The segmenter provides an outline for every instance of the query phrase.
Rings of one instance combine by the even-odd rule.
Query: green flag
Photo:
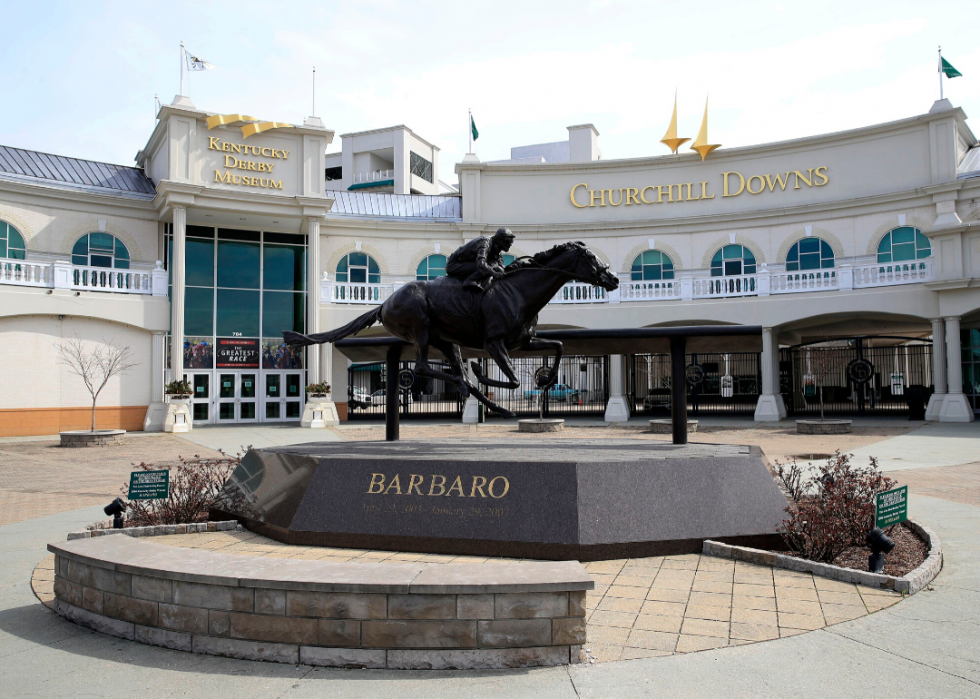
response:
[[[941,72],[944,73],[947,78],[961,77],[963,75],[944,58],[941,58]]]
[[[472,136],[473,140],[477,140],[479,136],[479,133],[476,126],[474,121],[472,115],[470,115],[470,124]]]

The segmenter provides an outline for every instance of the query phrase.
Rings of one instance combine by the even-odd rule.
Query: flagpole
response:
[[[940,88],[940,100],[944,99],[943,90],[943,74],[942,67],[941,46],[939,46],[938,51],[938,56],[939,60],[938,65],[939,78]]]
[[[312,112],[311,116],[315,116],[315,66],[313,66],[312,87],[313,92],[312,93],[313,97],[312,102]]]
[[[468,109],[468,121],[467,130],[469,138],[469,148],[468,152],[472,155],[472,114],[471,109]]]
[[[184,56],[183,58],[184,50],[184,46],[182,40],[180,43],[180,90],[179,94],[183,96],[183,83],[184,61]]]

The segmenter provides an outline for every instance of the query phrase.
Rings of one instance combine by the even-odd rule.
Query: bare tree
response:
[[[133,353],[128,345],[120,347],[105,338],[91,350],[86,350],[76,333],[74,339],[64,339],[58,346],[61,363],[69,367],[71,371],[81,378],[92,397],[91,432],[95,432],[96,416],[96,404],[98,396],[110,379],[115,376],[124,374],[138,363],[131,361]]]

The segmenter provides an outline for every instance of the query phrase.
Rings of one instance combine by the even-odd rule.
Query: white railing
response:
[[[758,274],[736,276],[697,278],[693,279],[693,298],[733,297],[755,295],[759,294],[759,285]]]
[[[152,282],[151,271],[141,270],[128,270],[91,267],[73,266],[71,288],[124,293],[152,294]]]
[[[329,285],[325,296],[330,299],[329,303],[372,304],[381,304],[391,295],[394,287],[390,284],[374,284],[334,282]]]
[[[52,286],[52,264],[40,264],[31,262],[10,260],[0,260],[0,284],[7,284],[48,288]]]
[[[550,302],[554,304],[572,304],[595,303],[605,303],[607,300],[607,291],[601,287],[591,285],[578,282],[571,282],[564,285]]]
[[[934,278],[934,259],[894,263],[882,263],[861,265],[853,267],[853,288],[863,288],[889,286],[930,281]]]
[[[679,300],[681,296],[681,285],[679,281],[673,280],[665,280],[663,281],[626,281],[621,283],[618,290],[621,301],[660,300]]]
[[[156,269],[115,269],[72,265],[66,261],[43,262],[1,259],[0,264],[0,284],[7,284],[42,288],[165,296],[168,294],[168,273],[158,264]]]
[[[810,291],[835,290],[839,288],[837,271],[832,269],[821,270],[784,272],[778,272],[770,274],[770,294],[797,293]]]
[[[389,169],[387,170],[379,170],[368,172],[354,174],[352,180],[352,184],[373,182],[394,179],[394,170]]]

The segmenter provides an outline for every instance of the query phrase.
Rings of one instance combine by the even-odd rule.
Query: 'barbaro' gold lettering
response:
[[[461,475],[456,475],[447,489],[448,478],[440,473],[429,476],[428,488],[426,488],[426,477],[419,474],[409,474],[407,487],[403,487],[399,474],[395,474],[389,479],[384,473],[372,473],[366,492],[373,495],[411,495],[441,497],[485,498],[502,499],[510,492],[510,482],[505,476],[489,477],[473,475],[468,494]]]

